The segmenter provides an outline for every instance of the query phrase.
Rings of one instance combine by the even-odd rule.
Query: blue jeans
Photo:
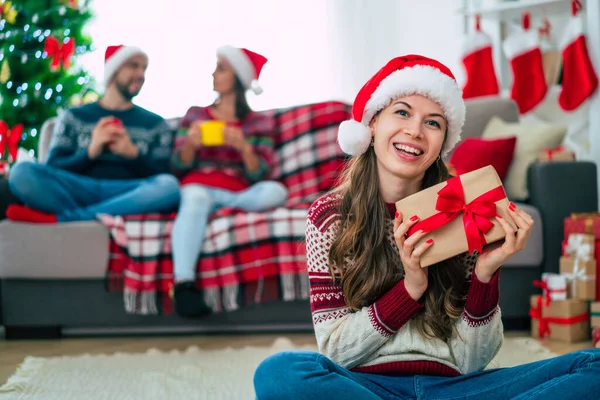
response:
[[[600,388],[600,349],[590,349],[572,353],[546,360],[513,367],[488,370],[457,377],[413,376],[390,376],[351,372],[341,367],[323,355],[312,352],[283,352],[270,356],[259,365],[254,376],[254,384],[257,400],[281,399],[351,399],[355,400],[370,399],[438,399],[492,400],[507,399],[582,400],[599,398]]]
[[[94,220],[98,214],[125,215],[176,211],[180,200],[179,183],[176,177],[168,174],[162,174],[144,179],[128,180],[104,180],[91,178],[49,166],[30,162],[22,162],[15,165],[10,173],[9,180],[10,190],[27,206],[48,213],[55,214],[59,222]]]
[[[175,281],[178,282],[194,280],[196,275],[196,265],[204,240],[209,216],[221,207],[235,207],[251,212],[262,212],[283,205],[286,201],[288,192],[284,185],[274,181],[264,181],[255,184],[244,191],[236,192],[213,188],[197,184],[187,184],[181,188],[181,202],[178,214],[175,220],[172,235],[172,243]]]

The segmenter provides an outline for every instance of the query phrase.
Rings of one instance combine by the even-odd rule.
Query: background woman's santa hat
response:
[[[245,88],[250,89],[257,95],[262,93],[262,88],[259,86],[258,81],[260,73],[264,65],[268,60],[263,56],[259,54],[243,48],[238,48],[228,45],[217,48],[217,56],[225,57],[229,62]]]
[[[148,58],[147,54],[139,48],[134,46],[120,45],[113,46],[108,46],[105,53],[104,83],[106,86],[120,67],[130,58],[137,55],[142,55]]]
[[[443,111],[448,123],[446,141],[442,150],[443,155],[447,155],[460,140],[462,128],[465,120],[466,110],[461,90],[455,78],[449,68],[437,61],[420,55],[407,55],[392,59],[369,80],[359,91],[352,108],[352,119],[341,123],[338,134],[338,142],[342,150],[349,155],[358,155],[366,152],[371,142],[372,134],[369,125],[376,113],[389,105],[393,99],[413,94],[420,94],[438,103]]]

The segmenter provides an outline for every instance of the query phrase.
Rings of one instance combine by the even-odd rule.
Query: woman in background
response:
[[[205,107],[191,107],[182,120],[173,158],[173,166],[177,175],[181,177],[181,203],[174,225],[172,237],[175,283],[174,293],[176,313],[184,317],[196,317],[210,312],[203,299],[202,290],[195,285],[197,264],[205,237],[209,216],[221,207],[233,207],[252,212],[261,212],[283,205],[287,198],[287,188],[278,182],[266,180],[269,174],[274,152],[269,120],[253,112],[246,101],[246,91],[251,88],[257,95],[262,92],[257,80],[267,59],[259,54],[243,48],[224,46],[217,50],[217,65],[213,75],[213,88],[219,95],[214,103]],[[224,122],[223,143],[219,145],[202,145],[201,123],[212,120]]]

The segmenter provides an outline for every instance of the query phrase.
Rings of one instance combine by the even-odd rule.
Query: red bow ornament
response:
[[[455,177],[448,180],[443,188],[438,191],[438,196],[436,204],[436,210],[440,212],[412,226],[408,233],[410,235],[420,230],[427,232],[436,230],[444,226],[456,218],[462,213],[463,215],[463,224],[467,240],[469,254],[476,250],[481,253],[483,245],[487,244],[484,235],[490,231],[494,225],[491,219],[495,218],[497,211],[496,202],[504,199],[506,195],[502,186],[499,186],[479,196],[469,203],[465,201],[464,191],[460,177]]]
[[[51,59],[50,69],[53,71],[57,71],[62,64],[63,68],[66,69],[70,66],[70,59],[75,50],[75,39],[69,38],[64,42],[59,42],[54,36],[50,36],[46,39],[44,50]]]
[[[20,142],[24,127],[23,128],[23,124],[18,124],[10,128],[6,122],[2,120],[0,123],[0,147],[2,154],[7,147],[10,158],[10,162],[14,162],[16,159],[18,151],[18,143]]]

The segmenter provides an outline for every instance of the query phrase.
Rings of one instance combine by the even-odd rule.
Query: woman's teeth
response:
[[[423,152],[421,150],[405,145],[394,144],[394,146],[396,149],[412,155],[421,155]]]

